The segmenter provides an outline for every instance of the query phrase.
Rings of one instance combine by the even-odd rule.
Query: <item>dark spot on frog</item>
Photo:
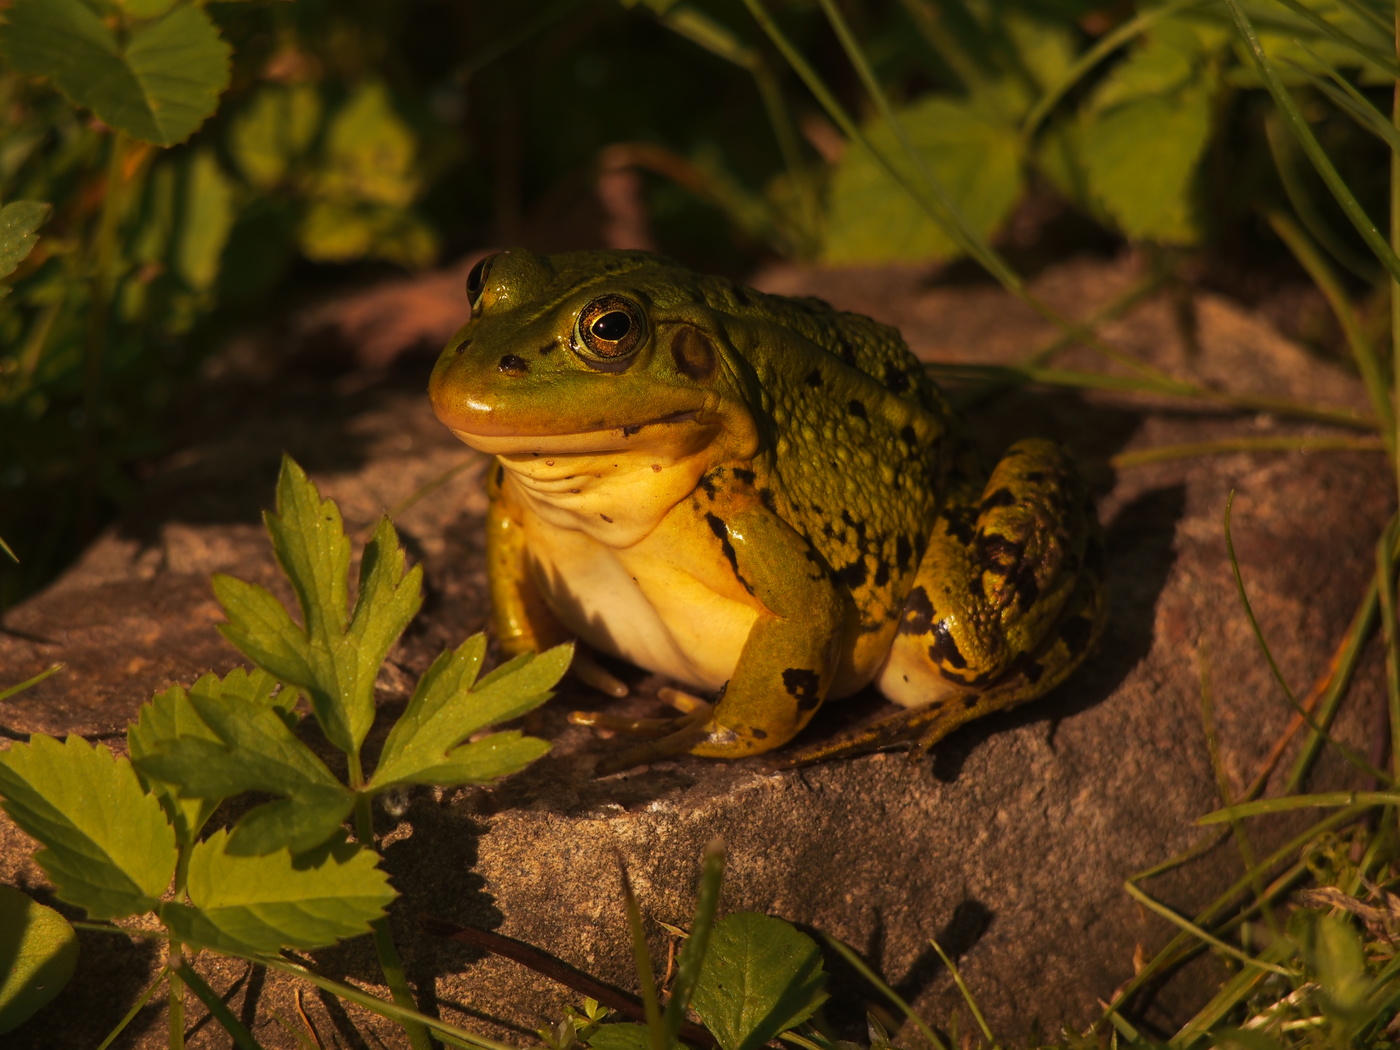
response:
[[[640,431],[643,427],[643,424],[630,424],[628,425],[624,425],[621,429],[624,437],[629,437],[634,435]]]
[[[945,665],[958,669],[966,669],[967,663],[944,620],[933,624],[929,633],[932,639],[928,647],[929,657],[940,665]]]
[[[767,738],[768,735],[765,730],[757,727],[749,727],[749,735],[754,739],[762,740]]]
[[[964,506],[949,506],[944,513],[944,521],[947,532],[960,543],[965,545],[971,543],[975,534],[975,523],[976,513],[973,508]]]
[[[874,579],[874,585],[877,587],[883,587],[888,583],[890,574],[888,563],[881,559],[877,565],[877,570]]]
[[[864,521],[859,522],[855,521],[850,514],[849,510],[843,508],[842,513],[842,518],[843,522],[854,529],[859,540],[864,541],[866,530],[866,525]]]
[[[1039,681],[1044,672],[1043,666],[1036,661],[1028,660],[1021,669],[1022,673],[1028,681],[1033,685]]]
[[[602,520],[608,523],[613,523],[613,519],[606,515],[600,513],[599,515]]]
[[[539,348],[537,352],[540,357],[546,356],[554,350],[556,344],[553,340]]]
[[[709,378],[714,370],[718,354],[714,345],[704,333],[688,325],[683,325],[671,342],[671,352],[678,371],[690,378],[699,381]]]
[[[650,465],[653,472],[661,472],[661,465],[655,463]]]
[[[912,552],[911,545],[908,538],[902,534],[897,537],[896,546],[896,562],[898,569],[902,572],[907,571],[909,565]]]
[[[704,492],[709,499],[713,500],[717,492],[716,477],[719,473],[718,469],[705,474],[700,477],[697,484]]]
[[[732,471],[735,478],[741,482],[748,485],[752,485],[755,479],[755,475],[754,471],[743,468],[735,467]]]
[[[764,487],[759,489],[759,497],[762,504],[768,511],[776,513],[774,492],[770,488]]]
[[[905,425],[899,432],[900,439],[906,444],[913,447],[917,442],[917,435],[912,425]]]
[[[835,572],[834,577],[838,582],[851,589],[856,589],[863,585],[868,575],[868,569],[863,559],[858,558]]]
[[[901,369],[891,364],[886,373],[885,380],[886,387],[896,394],[901,393],[909,387],[910,383],[908,375]]]
[[[746,581],[738,569],[736,553],[729,537],[726,523],[719,517],[711,513],[706,513],[706,520],[715,536],[720,540],[722,552],[730,564],[736,578],[750,595],[754,593],[752,586]]]
[[[1039,594],[1039,585],[1035,577],[1033,565],[1028,564],[1023,566],[1016,576],[1014,586],[1018,604],[1022,612],[1028,611]]]
[[[813,369],[805,378],[806,384],[813,388],[820,388],[823,384],[823,380],[819,369]]]
[[[934,610],[926,590],[923,586],[916,586],[910,593],[906,603],[902,619],[898,629],[898,634],[925,634],[933,622]]]
[[[857,357],[854,349],[849,340],[842,336],[838,339],[838,347],[841,358],[848,364],[854,367],[857,362]]]
[[[818,705],[820,701],[820,678],[813,669],[789,668],[782,671],[782,678],[786,691],[797,700],[797,706],[800,711],[808,710]]]
[[[1023,475],[1023,480],[1029,483],[1036,484],[1043,482],[1046,478],[1046,474],[1042,471],[1032,471]]]
[[[850,414],[859,418],[864,419],[868,418],[865,404],[861,401],[857,399],[853,399],[848,402],[848,410]]]
[[[1013,505],[1017,500],[1008,488],[1002,487],[987,496],[982,501],[979,509],[984,512],[991,509],[999,508]]]
[[[503,484],[505,476],[505,471],[503,465],[498,464],[495,481],[497,486]]]
[[[1019,570],[1022,565],[1025,554],[1025,545],[994,533],[984,533],[977,536],[975,557],[983,571],[996,572],[1006,575]]]
[[[977,706],[980,700],[978,696],[974,694],[971,694],[964,697],[962,702],[965,709],[971,710]]]

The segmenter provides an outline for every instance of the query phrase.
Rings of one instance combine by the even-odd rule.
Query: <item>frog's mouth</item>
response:
[[[466,444],[484,453],[504,456],[523,455],[586,455],[637,449],[654,444],[658,438],[666,442],[674,438],[674,426],[697,423],[696,410],[687,410],[642,422],[574,432],[536,434],[504,433],[482,434],[450,427],[453,434]]]

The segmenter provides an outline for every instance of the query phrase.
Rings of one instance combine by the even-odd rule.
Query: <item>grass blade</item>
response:
[[[823,933],[823,939],[836,951],[869,983],[888,998],[890,1002],[902,1012],[924,1037],[928,1044],[936,1050],[949,1050],[921,1017],[860,958],[855,952],[842,942],[831,935]]]
[[[135,1017],[155,995],[161,982],[169,975],[170,969],[168,965],[162,968],[151,983],[136,1000],[117,1024],[95,1050],[106,1050],[127,1027]]]
[[[17,684],[0,690],[0,701],[4,701],[17,694],[32,687],[55,674],[64,668],[65,664],[57,663],[26,680]]]
[[[1262,799],[1232,805],[1196,818],[1195,824],[1206,825],[1220,823],[1246,817],[1292,811],[1297,809],[1359,806],[1391,805],[1400,804],[1400,791],[1336,791]]]
[[[1381,234],[1334,166],[1279,77],[1272,61],[1265,52],[1249,17],[1238,0],[1223,0],[1229,11],[1265,84],[1308,157],[1354,226],[1381,263],[1396,281],[1400,283],[1400,258]]]
[[[722,839],[715,838],[706,847],[703,858],[696,908],[689,935],[680,953],[674,985],[663,1016],[664,1046],[669,1047],[675,1044],[685,1018],[685,1014],[696,987],[714,923],[725,868],[725,847]]]
[[[1281,966],[1253,957],[1211,934],[1207,931],[1151,897],[1128,880],[1123,883],[1125,891],[1145,907],[1192,936],[1249,967],[1255,967],[1289,978],[1296,976],[1293,972]]]
[[[619,851],[617,858],[622,888],[629,924],[635,966],[645,1012],[651,1050],[667,1050],[654,973],[652,967],[643,920],[624,860]]]
[[[1357,319],[1341,283],[1300,228],[1282,213],[1272,211],[1265,215],[1271,227],[1290,250],[1324,296],[1338,321],[1363,381],[1389,454],[1394,458],[1395,420],[1385,375],[1374,348]]]
[[[976,1001],[962,977],[959,970],[952,959],[935,939],[930,938],[929,942],[931,946],[948,969],[959,991],[988,1043],[995,1047],[996,1039]]]
[[[1211,441],[1162,446],[1120,453],[1110,458],[1109,463],[1115,470],[1155,463],[1211,455],[1245,452],[1387,451],[1381,437],[1315,437],[1304,435],[1284,435],[1263,437],[1242,437]]]

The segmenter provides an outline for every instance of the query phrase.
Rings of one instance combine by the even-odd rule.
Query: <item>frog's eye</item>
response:
[[[589,302],[580,313],[576,325],[574,344],[576,348],[585,349],[590,354],[609,362],[617,361],[630,355],[641,345],[645,332],[644,317],[639,307],[628,299],[615,295],[606,295]]]
[[[495,255],[489,255],[476,263],[469,273],[466,282],[466,289],[473,314],[479,313],[481,296],[485,286]]]

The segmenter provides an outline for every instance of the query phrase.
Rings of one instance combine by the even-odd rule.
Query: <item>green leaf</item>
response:
[[[155,795],[146,793],[128,759],[115,759],[104,745],[94,748],[75,735],[63,741],[37,734],[28,745],[19,744],[0,754],[0,793],[6,797],[2,806],[19,827],[43,844],[34,857],[56,885],[58,897],[86,909],[93,918],[118,918],[150,911],[168,886],[176,863],[175,833]]]
[[[1359,1019],[1364,1012],[1373,986],[1367,970],[1365,949],[1360,935],[1348,917],[1323,914],[1312,924],[1307,946],[1310,966],[1315,973],[1322,1002],[1327,1012],[1344,1020]]]
[[[239,856],[226,851],[227,833],[220,831],[195,847],[190,858],[187,888],[190,906],[171,901],[161,905],[160,917],[180,940],[211,948],[238,951],[272,952],[284,948],[310,949],[325,946],[344,938],[368,932],[370,923],[381,917],[396,894],[378,865],[378,854],[342,839],[310,855],[294,856],[286,850],[260,857]]]
[[[222,170],[211,147],[196,150],[185,169],[183,207],[175,245],[174,269],[191,289],[202,292],[210,290],[218,277],[222,253],[234,221],[233,186]]]
[[[265,855],[287,847],[298,853],[318,846],[337,833],[353,806],[355,796],[289,728],[282,714],[270,705],[225,691],[192,689],[187,700],[208,730],[161,741],[154,753],[137,759],[142,772],[176,785],[181,798],[221,799],[252,790],[283,796],[283,800],[255,807],[239,821],[228,847],[237,854]]]
[[[50,204],[27,200],[11,202],[0,209],[0,279],[10,276],[28,255],[38,241],[37,230],[47,220],[52,210]]]
[[[325,165],[316,185],[317,195],[324,198],[380,204],[399,210],[406,208],[418,194],[421,184],[415,159],[417,148],[415,136],[394,110],[385,85],[373,80],[362,85],[333,116],[328,127],[324,151]]]
[[[595,1050],[650,1050],[651,1045],[648,1028],[644,1025],[635,1023],[613,1023],[601,1025],[588,1039],[588,1045]]]
[[[1017,130],[967,102],[932,95],[896,114],[915,151],[975,229],[987,235],[1004,220],[1022,192],[1022,148]],[[831,179],[823,258],[828,263],[851,264],[949,258],[958,252],[954,242],[887,174],[864,148],[853,144],[837,167]],[[873,148],[885,155],[916,184],[923,181],[914,163],[903,154],[893,130],[881,121],[865,129]]]
[[[1212,57],[1223,44],[1217,28],[1202,29],[1179,18],[1159,21],[1150,38],[1107,76],[1084,108],[1074,132],[1062,143],[1074,156],[1066,159],[1066,168],[1077,167],[1086,204],[1101,209],[1128,237],[1165,243],[1190,243],[1199,237],[1193,202],[1197,168],[1210,136],[1213,102],[1218,86]]]
[[[202,8],[192,4],[179,5],[158,20],[146,22],[129,31],[124,43],[83,0],[18,0],[5,11],[5,25],[0,28],[0,54],[20,73],[49,77],[72,104],[92,110],[103,122],[145,141],[168,147],[189,137],[217,108],[218,98],[228,85],[230,49]]]
[[[178,841],[183,849],[191,845],[224,795],[180,798],[176,784],[156,778],[145,763],[182,737],[199,739],[216,744],[221,740],[199,715],[184,688],[174,685],[142,706],[137,722],[129,727],[127,733],[128,751],[137,770],[160,800],[175,828]],[[278,681],[260,668],[250,672],[238,667],[221,680],[213,674],[203,675],[189,690],[202,697],[227,697],[240,703],[258,705],[280,711],[296,699],[293,691],[284,691],[279,701],[273,700]]]
[[[298,243],[304,255],[313,260],[325,262],[346,262],[364,258],[382,258],[410,268],[420,268],[431,263],[437,252],[437,241],[432,229],[412,213],[381,205],[327,199],[312,201],[297,229]]]
[[[239,170],[249,183],[262,190],[272,189],[282,181],[290,165],[305,154],[321,123],[321,100],[314,86],[302,85],[293,87],[269,86],[261,88],[231,122],[227,145]]]
[[[442,653],[421,678],[402,716],[390,731],[370,786],[377,791],[395,784],[418,783],[446,786],[467,783],[484,783],[522,768],[548,750],[548,743],[513,732],[496,734],[462,746],[462,741],[483,728],[514,718],[544,703],[572,660],[573,645],[560,645],[540,655],[524,654],[501,666],[479,682],[475,681],[487,643],[480,633],[466,640],[456,651]]]
[[[135,19],[143,19],[159,17],[167,12],[179,0],[114,0],[128,16]]]
[[[827,997],[823,989],[826,978],[819,949],[813,940],[784,921],[748,911],[726,917],[715,925],[691,1005],[724,1050],[753,1050],[810,1017]]]
[[[384,518],[363,553],[359,592],[352,617],[347,614],[347,578],[350,550],[338,508],[332,500],[324,500],[299,466],[285,457],[278,485],[277,513],[264,515],[277,557],[297,596],[306,628],[298,627],[280,603],[265,589],[226,577],[215,577],[215,592],[230,620],[220,631],[255,663],[306,693],[326,738],[347,754],[356,754],[374,718],[373,686],[387,653],[422,603],[421,566],[405,572],[405,558],[392,525]]]
[[[75,931],[62,915],[8,886],[0,886],[0,1034],[15,1029],[56,996],[74,973],[78,957],[78,943]]]

